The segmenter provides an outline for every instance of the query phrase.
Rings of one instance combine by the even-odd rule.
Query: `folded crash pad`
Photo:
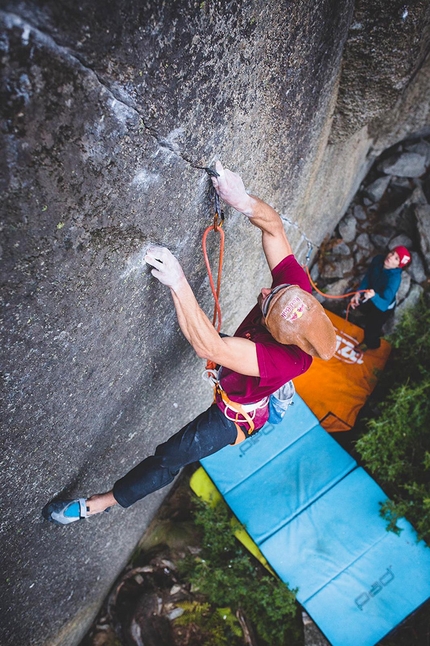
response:
[[[365,471],[326,432],[301,398],[296,395],[294,405],[290,406],[284,419],[278,426],[267,423],[257,435],[236,446],[229,446],[201,461],[203,467],[238,519],[242,523],[258,549],[279,577],[292,588],[298,588],[297,598],[333,646],[373,646],[420,605],[430,597],[430,551],[423,542],[419,542],[411,525],[402,518],[400,536],[386,531],[386,523],[379,514],[380,506],[387,498],[383,491]]]
[[[364,353],[358,354],[352,348],[363,340],[364,334],[363,330],[359,327],[326,310],[327,314],[335,327],[337,344],[335,355],[327,362],[315,357],[309,370],[294,380],[296,390],[317,417],[321,425],[329,432],[347,431],[351,429],[355,422],[357,415],[376,385],[379,372],[383,370],[391,350],[390,344],[382,338],[380,347],[376,350],[368,350]]]

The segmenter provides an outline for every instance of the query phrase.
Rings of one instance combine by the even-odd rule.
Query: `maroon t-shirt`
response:
[[[237,329],[234,336],[247,338],[256,343],[257,355],[260,377],[247,376],[222,367],[220,384],[231,400],[243,404],[255,403],[274,392],[288,381],[308,370],[312,362],[312,357],[295,345],[284,345],[276,341],[261,323],[262,314],[258,303],[251,311]],[[286,283],[297,285],[307,292],[313,293],[308,277],[293,255],[289,255],[280,262],[272,271],[272,289],[281,284]]]

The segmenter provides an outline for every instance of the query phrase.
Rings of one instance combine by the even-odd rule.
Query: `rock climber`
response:
[[[405,246],[395,246],[388,254],[375,256],[358,288],[360,290],[367,290],[363,293],[356,292],[351,301],[351,307],[355,310],[358,306],[364,315],[364,341],[355,347],[356,352],[363,352],[369,349],[378,349],[380,345],[383,326],[393,314],[396,303],[396,295],[401,283],[402,270],[411,263],[411,254]]]
[[[280,217],[274,209],[259,198],[247,193],[241,177],[216,162],[218,176],[210,178],[221,200],[246,216],[262,233],[262,245],[272,276],[272,287],[261,289],[256,305],[246,317],[232,337],[221,337],[199,305],[178,261],[166,247],[153,246],[148,249],[144,260],[152,267],[151,274],[170,289],[180,328],[198,356],[221,366],[216,383],[216,399],[208,409],[155,449],[154,455],[147,457],[114,484],[112,490],[83,499],[51,501],[42,511],[46,519],[59,524],[68,524],[104,511],[116,504],[126,508],[153,492],[171,483],[182,467],[218,451],[227,445],[233,445],[259,430],[268,419],[268,401],[271,394],[310,367],[313,355],[327,360],[334,354],[336,342],[334,329],[320,304],[312,295],[309,280],[294,256]]]

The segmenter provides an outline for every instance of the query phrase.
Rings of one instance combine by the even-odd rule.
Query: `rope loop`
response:
[[[214,300],[214,310],[212,322],[218,333],[220,333],[222,321],[221,309],[219,301],[220,293],[222,272],[224,253],[225,236],[222,227],[221,229],[222,223],[218,223],[217,214],[215,215],[213,224],[208,226],[203,233],[202,242],[202,248],[207,271]],[[207,249],[207,240],[208,236],[211,231],[218,233],[220,237],[219,244],[219,256],[216,288],[212,271],[209,260]]]
[[[317,293],[328,299],[342,299],[351,296],[353,296],[358,293],[362,293],[367,291],[367,289],[356,290],[344,294],[338,295],[333,295],[327,294],[319,290],[314,282],[311,277],[309,269],[306,264],[303,267],[307,274],[312,287]],[[349,302],[348,304],[345,317],[347,321],[351,304]]]

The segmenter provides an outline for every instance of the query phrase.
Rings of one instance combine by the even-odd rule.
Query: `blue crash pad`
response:
[[[379,515],[380,503],[388,499],[379,486],[319,424],[317,419],[298,395],[280,425],[266,424],[257,435],[239,445],[225,448],[219,452],[202,460],[202,464],[232,510],[280,578],[292,588],[298,587],[297,598],[333,646],[373,646],[419,606],[430,597],[430,551],[423,542],[418,543],[413,529],[407,521],[401,520],[401,536],[386,531],[386,523]]]

